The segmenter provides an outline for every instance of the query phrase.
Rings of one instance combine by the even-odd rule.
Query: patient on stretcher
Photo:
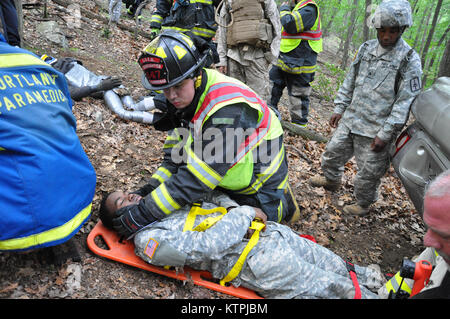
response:
[[[331,299],[338,298],[344,299],[357,297],[374,299],[379,297],[374,293],[385,281],[384,276],[374,268],[353,265],[358,280],[352,280],[345,261],[328,249],[300,236],[287,226],[272,222],[264,222],[257,218],[257,209],[249,206],[241,206],[222,193],[214,192],[204,198],[202,202],[189,207],[184,207],[165,218],[150,225],[137,232],[134,238],[135,253],[146,262],[158,266],[190,267],[194,269],[208,271],[224,285],[231,284],[248,288],[266,298],[306,298],[310,299],[323,298]],[[117,209],[138,203],[141,196],[117,190],[103,198],[100,210],[100,218],[106,227],[113,229],[112,225]],[[250,238],[248,234],[249,227],[252,231]]]

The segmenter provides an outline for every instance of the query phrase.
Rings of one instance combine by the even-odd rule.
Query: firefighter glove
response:
[[[120,235],[128,238],[142,228],[156,221],[156,219],[148,210],[145,206],[143,201],[141,200],[139,204],[127,206],[119,209],[115,212],[116,216],[112,221],[114,230]]]

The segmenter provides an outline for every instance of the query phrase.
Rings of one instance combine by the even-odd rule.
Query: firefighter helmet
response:
[[[199,51],[194,42],[188,35],[173,31],[165,31],[147,45],[138,60],[139,64],[143,70],[142,81],[143,86],[150,90],[159,90],[171,87],[179,83],[183,80],[189,77],[195,77],[200,69],[204,66],[208,53]]]
[[[375,28],[388,27],[410,27],[412,24],[412,12],[410,4],[407,0],[383,0],[377,8],[373,16],[372,20],[372,24]]]

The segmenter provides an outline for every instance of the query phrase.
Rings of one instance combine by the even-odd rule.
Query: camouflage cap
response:
[[[372,23],[373,27],[377,28],[384,27],[394,27],[398,26],[400,27],[404,26],[409,27],[412,25],[412,12],[410,4],[407,0],[383,0],[377,8],[374,14],[372,19]]]

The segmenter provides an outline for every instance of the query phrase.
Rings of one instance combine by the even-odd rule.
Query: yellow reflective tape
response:
[[[183,48],[177,45],[176,44],[173,48],[173,49],[177,56],[180,61],[186,54],[188,52]]]
[[[77,228],[81,225],[81,224],[89,215],[91,213],[92,203],[85,208],[77,214],[70,220],[64,224],[55,228],[36,234],[25,237],[19,238],[11,239],[0,241],[0,250],[13,250],[24,249],[58,240],[62,239],[71,233]]]
[[[265,227],[264,223],[256,221],[252,221],[250,228],[255,230],[249,241],[235,264],[227,275],[220,281],[220,285],[225,286],[225,283],[231,281],[237,277],[241,271],[245,261],[249,253],[258,242],[259,240],[259,234],[261,230]]]
[[[199,159],[188,144],[185,149],[186,149],[188,156],[187,169],[193,174],[201,181],[206,185],[212,189],[214,189],[217,184],[222,180],[222,177],[207,164]],[[204,172],[204,175],[197,169],[201,168]],[[195,167],[199,165],[199,168]]]
[[[1,54],[0,57],[0,68],[5,68],[23,66],[38,65],[45,66],[50,68],[49,64],[46,63],[40,59],[32,55],[24,53],[15,53],[11,54]]]
[[[5,149],[6,148],[0,147],[0,151],[4,151]]]
[[[150,194],[152,194],[152,198],[154,199],[158,206],[166,215],[170,214],[175,210],[177,210],[181,208],[181,207],[172,197],[168,191],[166,185],[163,183],[156,189]],[[168,205],[172,206],[170,208],[165,205],[163,201],[164,200]],[[160,199],[158,195],[164,196]]]
[[[168,179],[172,176],[172,173],[165,168],[163,167],[161,167],[150,177],[156,179],[161,183],[162,183]]]
[[[164,59],[168,57],[167,56],[163,48],[161,47],[162,46],[158,47],[155,53],[158,56]]]

